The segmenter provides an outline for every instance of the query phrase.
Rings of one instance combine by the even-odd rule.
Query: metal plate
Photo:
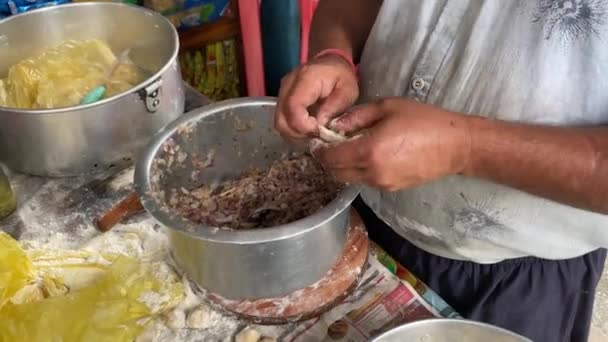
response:
[[[420,342],[523,342],[532,342],[531,340],[501,328],[487,324],[468,320],[456,319],[429,319],[406,324],[393,329],[373,339],[372,342],[401,342],[405,341]]]

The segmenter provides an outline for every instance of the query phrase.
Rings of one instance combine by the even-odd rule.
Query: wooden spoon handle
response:
[[[94,220],[94,224],[97,229],[102,232],[108,231],[124,219],[131,217],[143,211],[144,209],[138,197],[137,193],[133,192],[109,210],[98,217]]]

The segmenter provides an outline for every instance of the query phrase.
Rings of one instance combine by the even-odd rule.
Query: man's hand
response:
[[[339,56],[326,55],[301,66],[287,75],[282,79],[275,116],[275,127],[282,136],[289,140],[297,140],[318,134],[318,125],[325,125],[331,118],[349,108],[358,99],[359,91],[356,76],[348,63]],[[316,115],[312,116],[309,110],[311,106],[317,106]]]
[[[358,107],[339,119],[332,127],[339,131],[355,131],[366,128],[362,136],[333,146],[323,147],[314,152],[328,170],[341,180],[354,183],[362,183],[388,190],[396,190],[416,186],[452,174],[461,173],[466,176],[488,180],[582,209],[608,214],[608,126],[582,127],[562,127],[534,125],[508,122],[449,112],[436,107],[398,98],[391,98]]]
[[[318,135],[318,125],[325,125],[330,118],[350,107],[358,99],[359,91],[356,76],[348,62],[337,56],[326,55],[320,58],[312,58],[310,62],[300,67],[283,78],[279,93],[279,99],[275,116],[275,128],[286,139],[292,141]],[[320,1],[314,15],[311,27],[309,54],[312,57],[327,49],[338,49],[348,56],[356,63],[359,59],[366,41],[382,4],[382,0],[333,0],[329,1]],[[314,116],[310,115],[309,111],[313,112]]]
[[[361,136],[343,143],[318,149],[315,154],[326,168],[339,180],[354,183],[362,183],[390,191],[407,188],[422,184],[450,174],[460,173],[467,167],[470,153],[470,138],[466,116],[446,111],[432,106],[401,98],[387,98],[376,102],[359,106],[332,123],[334,130],[350,132],[366,129]]]

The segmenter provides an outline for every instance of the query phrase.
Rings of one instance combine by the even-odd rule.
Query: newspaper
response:
[[[274,332],[268,333],[268,327],[258,327],[271,335],[277,336],[277,340],[288,342],[319,341],[367,341],[385,331],[408,322],[436,317],[453,318],[462,318],[446,302],[397,262],[378,246],[372,243],[371,254],[368,263],[368,267],[355,291],[343,302],[328,312],[317,318],[291,326],[275,327]]]

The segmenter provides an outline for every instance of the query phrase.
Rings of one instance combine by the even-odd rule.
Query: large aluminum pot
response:
[[[533,342],[524,337],[504,329],[488,324],[468,320],[456,319],[428,319],[405,324],[389,331],[373,339],[372,342],[399,342],[408,341],[431,342]]]
[[[78,3],[40,9],[0,20],[0,77],[4,76],[10,66],[47,48],[55,46],[69,39],[79,40],[97,38],[105,40],[117,55],[126,48],[132,48],[129,56],[136,64],[153,76],[128,91],[90,105],[48,110],[20,110],[0,107],[0,160],[16,171],[44,176],[65,176],[91,172],[127,161],[162,127],[182,114],[184,109],[184,90],[177,59],[179,42],[177,34],[171,23],[162,16],[144,8],[115,3]]]
[[[156,135],[138,158],[135,171],[135,186],[147,211],[162,224],[168,228],[173,256],[180,267],[202,288],[229,299],[276,298],[313,284],[325,274],[337,260],[343,249],[350,220],[350,205],[358,193],[357,188],[349,187],[343,190],[335,200],[313,215],[289,224],[265,229],[232,231],[212,228],[194,224],[175,213],[166,204],[175,193],[180,193],[182,188],[192,189],[203,182],[213,182],[237,176],[249,166],[265,167],[284,153],[294,150],[272,131],[275,98],[243,98],[216,103],[185,114]],[[200,169],[201,164],[208,164],[205,156],[213,149],[217,151],[211,167]]]

